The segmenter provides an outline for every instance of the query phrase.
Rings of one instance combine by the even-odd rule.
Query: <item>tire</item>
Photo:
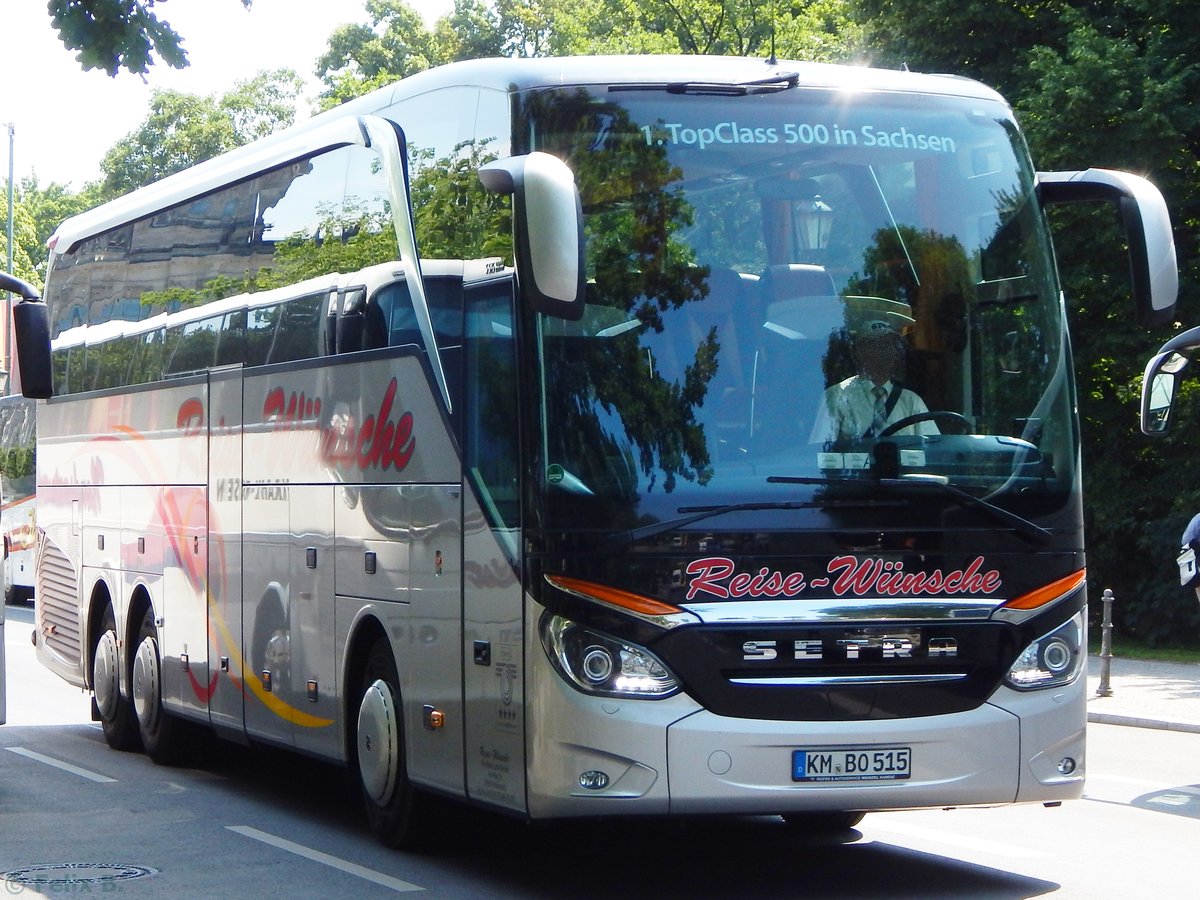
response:
[[[865,816],[865,812],[831,811],[794,813],[786,813],[781,816],[791,828],[811,834],[843,832],[852,829],[860,823]]]
[[[111,748],[120,751],[140,750],[141,744],[136,717],[131,701],[121,695],[119,687],[119,678],[121,659],[112,608],[108,606],[101,621],[99,637],[93,647],[92,660],[92,685],[95,705],[106,741]]]
[[[166,711],[162,703],[162,668],[153,610],[148,608],[142,620],[131,672],[131,691],[141,742],[148,756],[156,763],[162,765],[175,765],[182,762],[186,745],[185,723]]]
[[[369,652],[360,686],[354,745],[354,763],[370,829],[381,843],[391,848],[412,850],[427,847],[430,841],[432,824],[432,798],[413,787],[407,776],[405,757],[404,734],[397,669],[387,640],[381,637],[376,640]]]

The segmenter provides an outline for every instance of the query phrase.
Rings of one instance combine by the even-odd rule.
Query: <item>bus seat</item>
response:
[[[679,330],[676,352],[682,368],[695,363],[699,349],[715,328],[717,369],[708,383],[703,405],[697,412],[697,418],[716,431],[717,444],[710,438],[710,446],[731,449],[744,444],[744,434],[749,428],[751,384],[754,355],[755,334],[761,322],[754,281],[731,269],[712,266],[705,282],[707,293],[703,298],[684,303],[680,311],[685,316],[686,326]]]
[[[756,449],[764,453],[780,452],[806,441],[827,382],[825,376],[826,360],[833,336],[840,334],[844,321],[843,303],[836,295],[832,279],[821,266],[793,264],[770,267],[763,275],[760,284],[765,310],[756,345],[753,436]]]
[[[765,304],[801,297],[826,297],[837,296],[833,280],[822,266],[807,264],[781,264],[771,266],[764,272],[760,280],[760,288]]]

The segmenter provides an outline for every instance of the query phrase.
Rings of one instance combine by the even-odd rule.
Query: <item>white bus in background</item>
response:
[[[23,366],[14,366],[10,387],[16,391],[28,391],[28,398],[43,398],[48,396],[50,387],[46,372],[40,360],[44,357],[49,336],[45,305],[39,302],[36,290],[29,284],[7,273],[0,272],[0,291],[6,292],[10,303],[9,320],[18,332],[13,343],[22,359],[32,360],[33,367],[39,371],[27,384],[21,376],[29,369]],[[0,523],[5,531],[5,599],[0,605],[0,725],[6,721],[6,676],[4,630],[5,606],[10,598],[8,556],[10,546],[7,533],[9,514],[7,473],[22,471],[32,465],[32,458],[26,463],[20,459],[25,449],[13,456],[9,453],[10,445],[30,449],[32,438],[33,405],[31,400],[23,396],[0,397],[0,435],[4,442],[0,447],[4,451],[0,456],[0,484],[4,484],[3,500],[5,507],[0,515]],[[30,562],[25,555],[25,567]],[[20,299],[14,301],[14,293]]]
[[[109,743],[177,760],[196,726],[345,763],[357,774],[372,829],[390,845],[422,840],[430,798],[447,797],[528,819],[706,813],[778,814],[797,826],[850,826],[871,810],[1059,802],[1082,794],[1085,753],[1086,580],[1076,407],[1067,329],[1043,206],[1079,200],[1116,200],[1128,233],[1139,322],[1169,319],[1177,292],[1174,251],[1162,196],[1143,178],[1107,171],[1036,173],[1008,105],[989,88],[964,79],[760,59],[648,57],[473,61],[428,71],[63,223],[53,237],[44,306],[26,301],[21,363],[29,393],[48,395],[38,417],[37,655],[50,669],[92,692]],[[900,420],[885,408],[867,431],[821,431],[868,332],[889,338],[891,397],[902,383],[928,407]]]
[[[36,411],[35,401],[20,395],[0,396],[0,514],[0,531],[3,537],[3,557],[4,597],[6,604],[33,599],[34,550],[36,535],[35,471]]]

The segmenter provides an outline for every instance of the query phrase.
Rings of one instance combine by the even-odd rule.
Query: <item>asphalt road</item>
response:
[[[7,639],[10,723],[0,728],[0,879],[8,895],[57,897],[75,893],[186,897],[367,897],[406,893],[449,898],[600,898],[636,896],[706,898],[782,898],[1087,897],[1157,898],[1195,895],[1194,849],[1200,842],[1200,735],[1111,725],[1089,725],[1089,779],[1085,799],[1054,809],[1036,807],[870,814],[858,828],[841,835],[800,836],[775,817],[527,824],[471,811],[450,816],[440,849],[426,854],[399,853],[376,845],[365,828],[355,792],[340,769],[281,752],[249,751],[218,743],[206,747],[202,765],[190,768],[158,768],[142,754],[112,752],[89,717],[88,698],[41,670],[32,660],[27,610],[9,608]]]

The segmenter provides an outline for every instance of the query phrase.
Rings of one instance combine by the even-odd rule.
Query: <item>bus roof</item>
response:
[[[652,55],[631,56],[591,56],[524,59],[501,58],[464,61],[430,69],[384,87],[262,139],[233,150],[64,221],[47,243],[53,249],[64,253],[80,241],[270,167],[291,160],[312,146],[317,129],[326,129],[328,143],[364,142],[355,117],[380,111],[405,98],[448,86],[475,86],[515,92],[542,87],[603,84],[674,85],[745,85],[753,82],[794,80],[797,86],[863,92],[926,93],[1004,102],[995,91],[973,80],[951,75],[931,75],[866,67],[781,60],[772,63],[759,58]]]

